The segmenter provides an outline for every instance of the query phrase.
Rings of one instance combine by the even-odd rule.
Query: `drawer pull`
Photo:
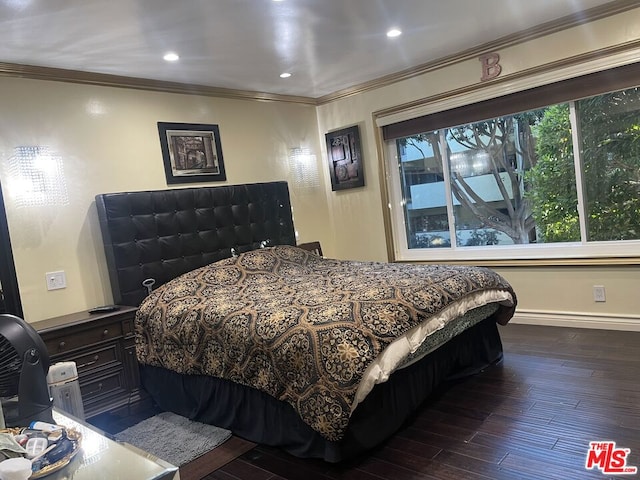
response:
[[[63,350],[66,346],[66,342],[62,341],[59,344],[59,350]]]
[[[97,384],[98,389],[87,393],[86,396],[89,396],[97,394],[101,392],[103,387],[103,385],[101,382]]]
[[[96,363],[99,359],[99,355],[95,355],[93,358],[93,360],[83,364],[77,366],[77,368],[83,368],[88,367]]]
[[[103,334],[103,338],[104,337],[108,336],[109,332],[108,329],[105,329],[103,332],[102,336]]]

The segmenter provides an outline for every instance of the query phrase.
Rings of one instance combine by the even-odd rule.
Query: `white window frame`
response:
[[[407,229],[404,209],[405,205],[401,185],[401,163],[397,153],[396,140],[390,140],[385,143],[384,155],[388,176],[389,206],[395,259],[402,261],[464,261],[509,260],[572,259],[624,257],[637,257],[640,252],[640,240],[588,242],[584,211],[585,203],[582,188],[582,178],[580,148],[574,150],[574,164],[578,195],[578,207],[581,212],[580,221],[581,241],[560,243],[478,246],[457,246],[455,240],[455,225],[453,215],[449,170],[448,166],[443,163],[447,161],[446,155],[442,159],[451,246],[438,248],[408,248]],[[575,102],[568,102],[570,106],[571,122],[576,125],[576,115]],[[580,145],[577,129],[572,128],[573,145]]]

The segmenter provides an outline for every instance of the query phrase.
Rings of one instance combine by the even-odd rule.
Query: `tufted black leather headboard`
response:
[[[142,282],[148,279],[155,279],[154,288],[186,272],[224,258],[232,257],[234,251],[238,253],[259,248],[264,241],[269,245],[296,244],[287,182],[277,182],[209,187],[99,194],[95,197],[113,295],[115,304],[138,306],[149,292]]]

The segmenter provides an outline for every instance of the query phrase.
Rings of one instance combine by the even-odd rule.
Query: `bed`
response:
[[[502,349],[497,324],[507,324],[514,312],[517,298],[510,285],[494,271],[478,267],[345,261],[323,257],[297,245],[286,181],[241,185],[103,194],[95,197],[115,303],[139,306],[135,321],[136,347],[143,387],[160,407],[198,421],[230,429],[237,435],[256,442],[280,447],[295,455],[339,462],[372,448],[393,434],[444,382],[473,374],[502,360]]]

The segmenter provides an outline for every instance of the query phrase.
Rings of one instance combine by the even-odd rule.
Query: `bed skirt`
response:
[[[235,435],[257,443],[280,447],[295,456],[321,458],[329,462],[338,462],[355,456],[379,444],[399,429],[430,395],[450,381],[474,374],[502,359],[502,346],[496,322],[492,316],[463,332],[420,360],[394,373],[387,382],[377,385],[354,411],[345,437],[338,442],[326,440],[302,421],[290,405],[258,390],[218,378],[196,375],[183,375],[158,367],[140,365],[142,385],[161,409],[173,412],[199,422],[212,424],[232,431]]]

